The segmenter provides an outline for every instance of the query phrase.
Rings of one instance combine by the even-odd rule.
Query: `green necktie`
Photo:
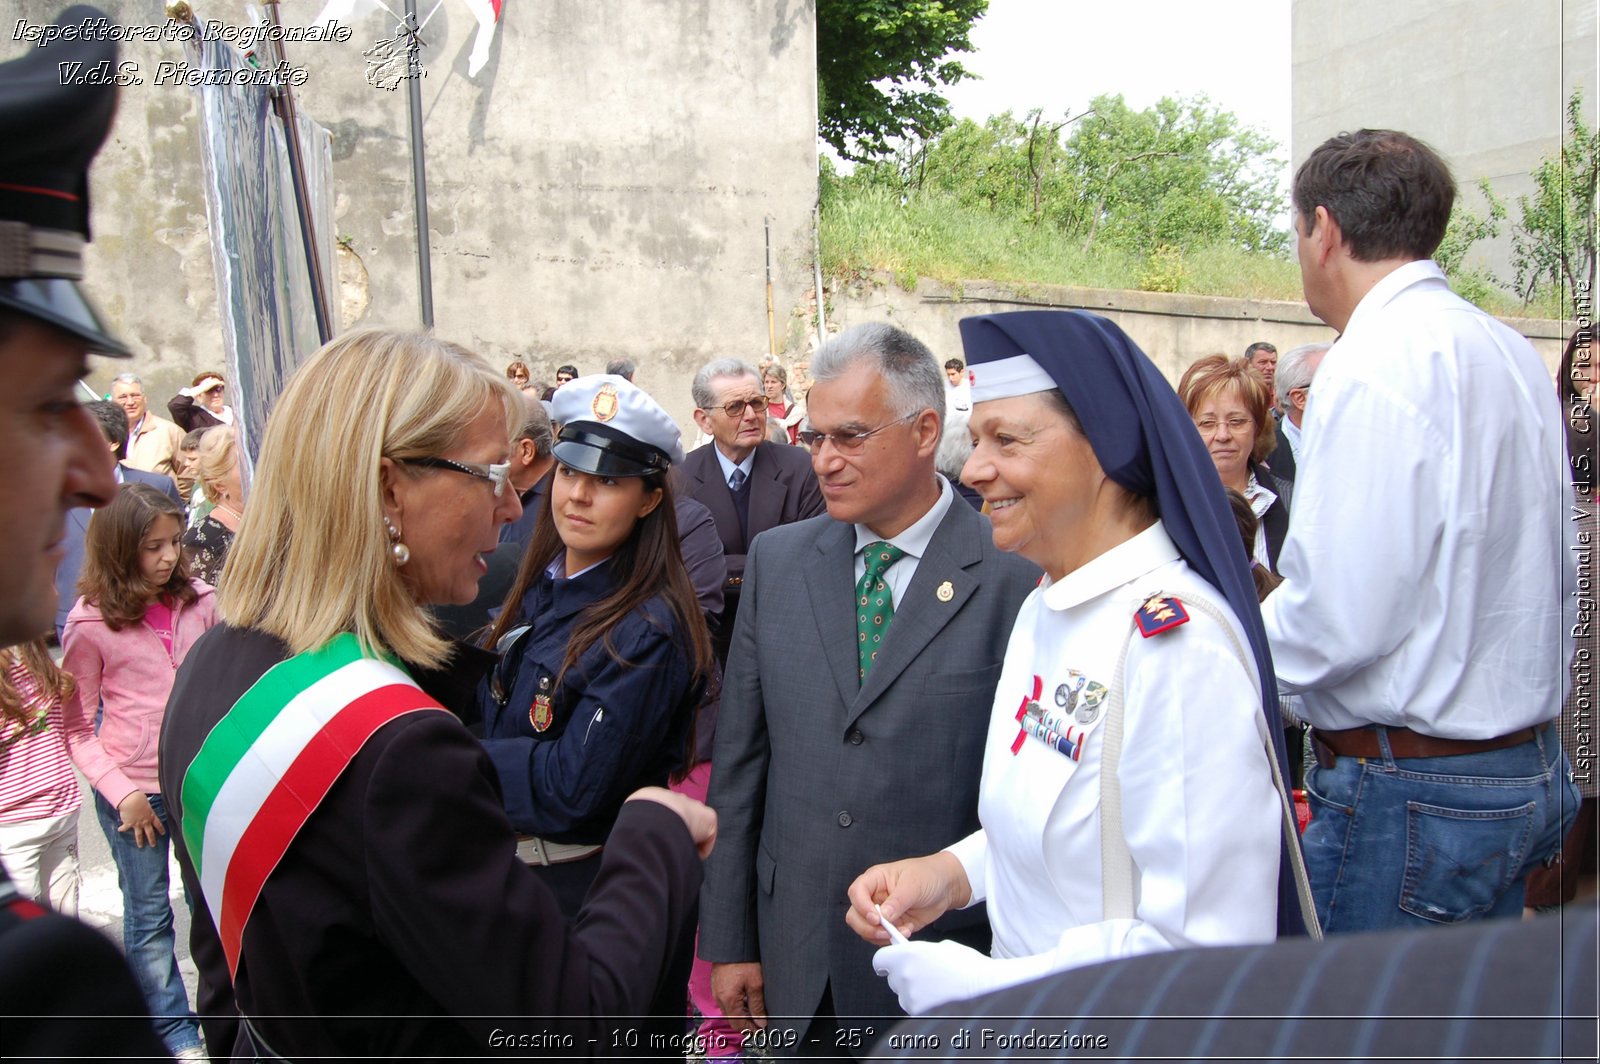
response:
[[[892,592],[883,577],[887,569],[906,553],[899,548],[882,540],[867,545],[864,552],[865,562],[864,573],[856,585],[857,619],[860,680],[864,681],[869,670],[877,656],[888,626],[893,617]]]

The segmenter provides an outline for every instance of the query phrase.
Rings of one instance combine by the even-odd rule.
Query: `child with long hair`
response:
[[[173,915],[169,899],[168,856],[173,825],[159,791],[157,750],[167,700],[178,667],[197,639],[217,621],[212,589],[190,576],[181,551],[182,513],[168,497],[145,484],[130,484],[94,516],[87,531],[79,600],[65,622],[63,665],[77,683],[77,696],[68,701],[65,721],[71,757],[96,791],[95,808],[115,862],[123,898],[123,945],[164,1042],[180,1060],[203,1051],[174,954]],[[104,709],[99,734],[92,729],[96,707]]]
[[[81,795],[66,747],[62,703],[74,694],[72,678],[56,667],[42,639],[0,650],[0,859],[20,892],[70,917],[77,914],[80,877],[77,856],[77,832]]]

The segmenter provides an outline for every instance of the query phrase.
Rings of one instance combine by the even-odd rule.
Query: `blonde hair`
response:
[[[525,416],[524,399],[507,378],[469,350],[427,335],[363,329],[334,339],[295,372],[271,415],[254,475],[250,503],[232,546],[219,603],[220,616],[231,625],[256,628],[283,640],[294,655],[315,649],[342,632],[354,632],[365,654],[392,653],[418,666],[437,667],[447,659],[450,645],[410,592],[393,562],[384,524],[381,461],[442,455],[456,445],[489,403],[500,402],[508,441]],[[402,465],[398,475],[414,475]]]
[[[196,473],[206,499],[214,504],[222,501],[213,486],[228,474],[237,464],[236,434],[231,426],[214,426],[203,433],[197,449],[198,463]]]

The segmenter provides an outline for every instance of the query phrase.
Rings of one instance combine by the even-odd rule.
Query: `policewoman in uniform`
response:
[[[712,667],[708,631],[681,554],[668,470],[682,455],[678,426],[652,398],[620,375],[592,375],[573,380],[555,392],[550,416],[563,427],[551,450],[557,462],[548,493],[548,518],[540,521],[490,638],[502,657],[482,692],[483,744],[498,773],[508,815],[521,836],[517,852],[545,879],[573,917],[599,865],[603,848],[625,798],[640,785],[662,785],[690,764],[692,723]]]
[[[986,901],[994,936],[992,957],[949,941],[887,945],[873,959],[911,1013],[1069,968],[1161,950],[1270,941],[1281,931],[1299,930],[1294,894],[1280,907],[1281,803],[1270,759],[1284,766],[1274,684],[1246,559],[1216,471],[1177,395],[1140,350],[1111,322],[1080,312],[1022,312],[964,319],[959,326],[973,377],[972,454],[961,475],[988,502],[996,545],[1041,565],[1047,576],[1024,603],[1012,631],[987,733],[979,809],[981,830],[938,854],[870,868],[850,887],[849,924],[870,942],[891,942],[878,915],[909,934],[950,908]]]

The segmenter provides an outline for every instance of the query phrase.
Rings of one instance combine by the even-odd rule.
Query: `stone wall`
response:
[[[1187,365],[1201,356],[1219,352],[1240,357],[1249,344],[1261,339],[1272,343],[1282,352],[1303,343],[1332,340],[1335,334],[1312,315],[1303,303],[1057,286],[1014,287],[976,280],[956,285],[921,280],[913,293],[896,286],[890,274],[883,273],[830,293],[829,326],[842,328],[868,321],[890,321],[928,343],[940,360],[962,356],[957,321],[965,316],[1028,309],[1080,309],[1100,314],[1121,326],[1174,383]],[[1554,375],[1568,332],[1561,321],[1519,318],[1505,320],[1532,341]]]
[[[629,357],[674,415],[688,422],[688,376],[706,359],[738,354],[753,359],[768,351],[763,218],[771,218],[778,335],[802,338],[809,294],[816,173],[814,4],[809,0],[546,0],[507,3],[486,67],[474,79],[466,73],[477,25],[462,0],[444,0],[423,32],[423,78],[436,331],[503,363],[520,356],[547,380],[561,362],[596,372],[612,357]],[[124,87],[113,136],[92,170],[94,236],[87,281],[138,357],[134,364],[158,403],[202,368],[219,366],[221,335],[202,186],[194,88],[156,84],[157,63],[185,59],[179,42],[124,43],[121,60],[135,64],[143,83]],[[419,321],[406,93],[368,86],[362,52],[393,32],[389,18],[367,0],[357,0],[350,41],[288,44],[288,61],[307,70],[298,106],[331,131],[344,324],[415,327]],[[17,21],[48,22],[64,0],[19,0],[0,23],[0,61],[31,47],[17,36]],[[115,25],[148,26],[165,20],[156,0],[99,0]],[[239,0],[191,0],[197,17],[241,25],[253,21]],[[285,24],[304,25],[320,12],[323,0],[283,4]],[[103,390],[113,366],[90,382]]]

